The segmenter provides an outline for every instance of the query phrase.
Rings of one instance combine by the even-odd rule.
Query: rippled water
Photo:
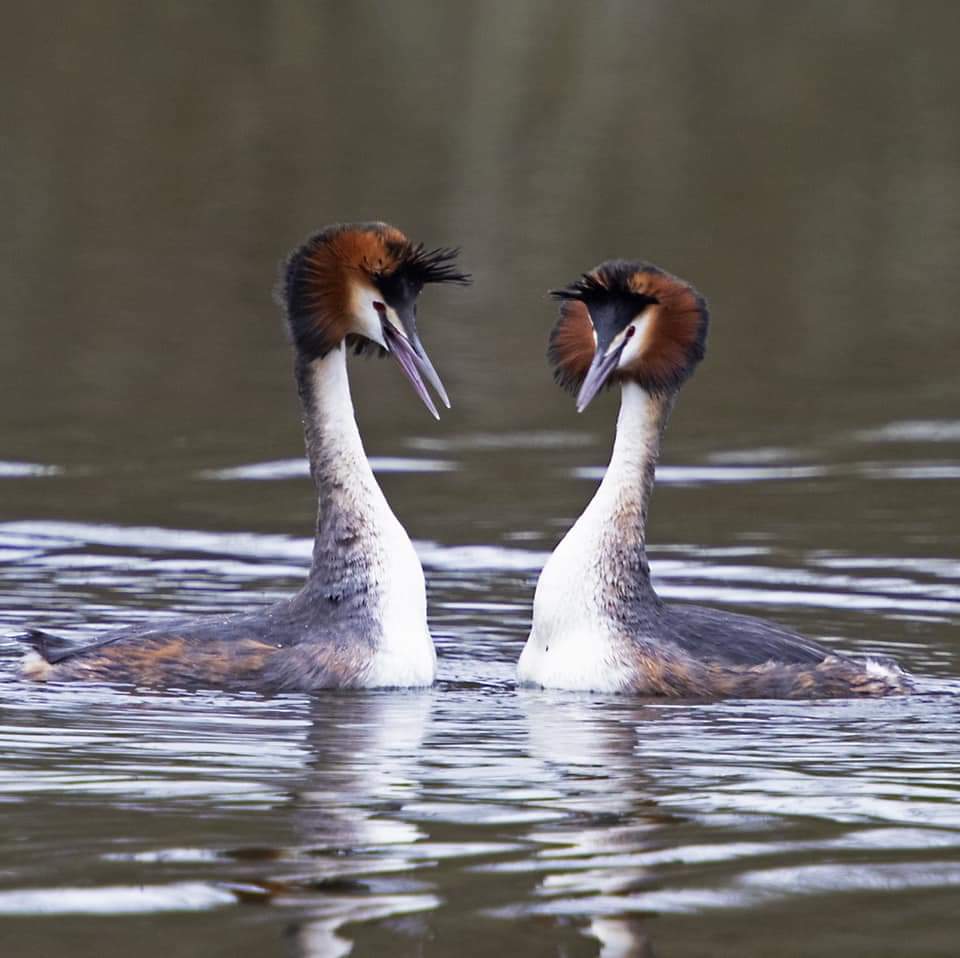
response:
[[[427,692],[281,696],[133,693],[105,688],[31,686],[14,678],[16,645],[3,643],[1,799],[9,837],[0,854],[0,915],[16,953],[52,953],[69,939],[71,954],[101,954],[104,941],[146,955],[168,951],[172,940],[204,941],[223,954],[273,953],[280,939],[298,955],[491,953],[642,955],[769,954],[788,931],[800,953],[877,954],[878,939],[909,934],[918,954],[950,954],[960,926],[960,660],[954,627],[960,613],[960,562],[807,548],[786,558],[776,542],[734,536],[726,547],[662,542],[652,553],[659,589],[671,598],[705,600],[779,617],[835,639],[842,648],[893,653],[919,677],[920,692],[910,698],[865,702],[683,704],[516,689],[512,669],[529,627],[531,589],[556,531],[514,530],[491,543],[418,542],[430,585],[431,618],[441,657],[439,683]],[[216,612],[268,602],[294,588],[308,567],[311,540],[292,536],[20,519],[0,523],[0,594],[6,631],[30,621],[81,639],[108,625],[168,612]],[[800,466],[797,454],[758,453],[663,468],[658,499],[693,505],[715,485],[744,498],[776,486],[779,509],[835,493],[835,483],[909,483],[917,495],[941,495],[939,472],[901,460],[883,465],[886,431],[862,439],[862,461]],[[508,433],[433,441],[433,460],[410,452],[375,461],[383,480],[426,472],[438,484],[468,468],[471,449],[493,458],[514,455],[518,442]],[[590,447],[527,434],[525,455],[574,498],[588,495]],[[195,470],[218,495],[253,481],[267,501],[303,478],[299,460]],[[10,481],[47,483],[51,496],[70,471],[17,465]]]
[[[959,375],[960,219],[960,7],[954,4],[580,3],[289,3],[11,5],[1,37],[0,289],[0,956],[22,956],[509,955],[701,958],[957,956],[960,937],[960,379]],[[108,627],[175,613],[216,613],[265,604],[296,589],[308,566],[313,511],[287,347],[269,294],[280,256],[321,224],[368,218],[387,219],[429,245],[461,245],[473,288],[425,292],[417,322],[455,405],[434,424],[391,362],[354,363],[350,372],[366,447],[425,564],[441,679],[429,692],[260,697],[28,685],[18,680],[16,632],[30,623],[81,641]],[[553,385],[542,356],[554,311],[545,294],[609,255],[646,258],[695,282],[712,305],[707,358],[683,392],[667,434],[649,531],[656,586],[668,597],[767,616],[849,651],[889,653],[917,676],[917,694],[887,701],[671,703],[517,690],[512,673],[529,625],[532,590],[542,562],[588,499],[608,457],[615,401],[601,396],[582,417]]]

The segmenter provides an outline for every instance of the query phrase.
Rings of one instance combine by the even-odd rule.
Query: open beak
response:
[[[583,411],[604,385],[618,365],[626,341],[622,341],[615,346],[607,348],[605,352],[601,351],[599,343],[593,360],[579,391],[576,400],[576,408],[578,413]]]
[[[420,371],[427,380],[431,384],[444,405],[448,410],[452,407],[446,391],[415,330],[409,337],[414,354],[414,358]]]
[[[382,326],[386,343],[390,352],[396,359],[420,398],[434,417],[439,420],[439,413],[425,384],[421,372],[432,383],[448,409],[450,404],[443,386],[415,332],[411,339],[402,333],[388,320],[384,320]]]

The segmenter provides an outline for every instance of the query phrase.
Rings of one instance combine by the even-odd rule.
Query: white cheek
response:
[[[352,325],[351,332],[361,335],[386,348],[383,336],[380,315],[374,304],[383,302],[382,297],[374,289],[364,286],[354,286],[351,305],[352,309]]]
[[[645,313],[630,324],[635,330],[633,336],[628,339],[619,359],[618,368],[623,368],[636,362],[644,351],[649,331],[650,316]]]

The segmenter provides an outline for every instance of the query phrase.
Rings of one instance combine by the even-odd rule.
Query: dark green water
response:
[[[0,739],[0,954],[15,956],[374,955],[955,956],[960,935],[960,323],[959,8],[948,3],[679,4],[81,4],[8,10],[0,46]],[[279,257],[312,229],[337,219],[384,218],[431,245],[458,244],[476,281],[471,290],[429,290],[420,307],[420,330],[455,404],[435,425],[392,363],[355,363],[352,374],[359,420],[388,497],[422,552],[441,666],[433,691],[274,698],[30,687],[17,680],[15,632],[29,622],[79,638],[164,611],[218,612],[265,603],[296,588],[308,565],[313,510],[284,335],[269,295]],[[542,355],[553,312],[544,292],[609,256],[645,257],[693,281],[711,301],[709,356],[683,394],[669,431],[652,514],[653,572],[665,595],[768,616],[848,649],[888,652],[920,678],[917,696],[888,702],[663,704],[516,690],[513,678],[541,562],[586,502],[608,453],[616,407],[611,395],[580,417],[552,383]]]

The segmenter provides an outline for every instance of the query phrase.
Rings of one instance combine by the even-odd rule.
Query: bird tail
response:
[[[30,646],[37,655],[46,663],[53,664],[70,652],[74,645],[72,641],[39,629],[31,628],[13,637],[19,641]]]

